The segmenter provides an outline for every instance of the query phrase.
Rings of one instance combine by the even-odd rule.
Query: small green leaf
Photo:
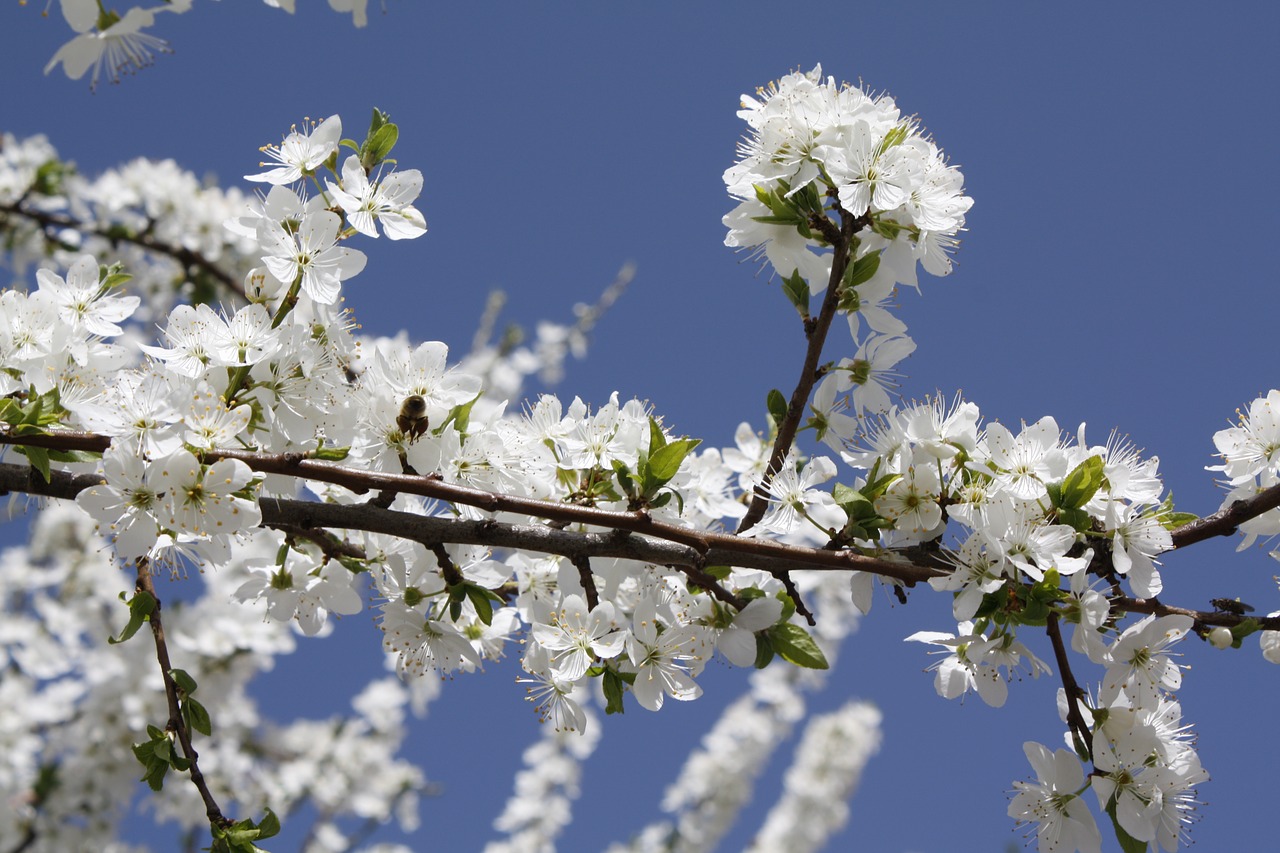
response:
[[[368,138],[361,159],[361,164],[368,170],[385,160],[386,160],[398,140],[398,127],[392,123],[386,123]]]
[[[722,566],[709,566],[704,571],[709,575],[720,581],[726,580],[731,574],[732,568],[726,565]]]
[[[1080,509],[1091,499],[1101,486],[1103,481],[1103,460],[1099,454],[1089,457],[1073,469],[1062,482],[1059,507],[1067,509]]]
[[[649,439],[648,453],[651,455],[666,445],[667,441],[666,437],[661,427],[656,418],[649,416]]]
[[[207,711],[201,703],[189,697],[183,704],[183,712],[188,728],[206,736],[211,736],[211,720]]]
[[[1198,520],[1198,516],[1192,513],[1182,512],[1169,512],[1158,516],[1159,523],[1170,531],[1176,530],[1185,525]]]
[[[617,672],[611,669],[606,669],[603,676],[603,691],[606,698],[606,714],[624,713],[623,695],[624,691],[623,680]]]
[[[651,454],[649,461],[649,473],[659,486],[663,485],[671,479],[678,471],[685,457],[701,443],[701,439],[680,439],[667,444]]]
[[[806,281],[797,270],[790,276],[783,279],[783,291],[802,319],[808,319],[810,315],[809,309],[810,299],[810,289]]]
[[[876,273],[880,264],[880,252],[872,252],[855,260],[846,267],[842,284],[845,289],[851,289],[870,280]]]
[[[481,587],[471,584],[466,585],[467,596],[475,608],[480,621],[487,626],[492,624],[493,610],[488,591]]]
[[[786,399],[780,390],[773,389],[768,393],[767,400],[767,408],[769,416],[772,418],[775,424],[781,424],[785,419],[789,408]]]
[[[172,669],[168,672],[175,684],[187,695],[193,694],[197,688],[197,684],[193,678],[184,670],[178,669]]]
[[[755,634],[757,647],[754,667],[758,669],[763,669],[772,661],[776,654],[774,648],[773,644],[765,632]]]
[[[132,637],[147,619],[155,607],[155,599],[145,591],[140,591],[129,601],[130,619],[118,638],[108,637],[108,644],[123,643]]]
[[[270,808],[266,808],[264,818],[258,823],[259,839],[264,839],[272,837],[278,834],[281,828],[280,821],[278,817]]]
[[[351,448],[348,446],[333,446],[325,447],[321,446],[311,453],[311,457],[317,460],[326,461],[343,461],[348,457]]]
[[[51,482],[51,473],[49,451],[44,448],[31,446],[18,446],[17,450],[27,457],[32,467],[38,471],[46,483]]]
[[[775,650],[784,659],[798,666],[815,669],[828,669],[829,665],[821,650],[809,634],[801,627],[788,622],[782,622],[769,629],[768,634]]]

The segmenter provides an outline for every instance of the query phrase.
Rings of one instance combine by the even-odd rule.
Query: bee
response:
[[[1241,616],[1248,612],[1253,612],[1254,608],[1238,599],[1220,598],[1211,599],[1211,605],[1221,612],[1230,613],[1234,615]]]
[[[396,421],[398,427],[411,444],[427,431],[429,427],[429,419],[426,414],[427,408],[426,402],[423,396],[414,394],[405,398],[401,405]]]

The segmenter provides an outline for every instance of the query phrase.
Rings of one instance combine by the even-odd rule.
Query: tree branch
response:
[[[0,217],[11,215],[25,218],[36,223],[45,234],[46,239],[61,244],[50,232],[60,229],[71,229],[94,235],[109,241],[113,244],[128,243],[154,253],[169,257],[180,263],[188,274],[194,269],[206,274],[241,299],[248,301],[242,284],[199,252],[180,246],[174,246],[157,240],[148,233],[135,234],[116,230],[105,230],[94,224],[83,222],[67,216],[25,208],[20,201],[13,204],[0,204]]]
[[[1217,536],[1228,536],[1234,534],[1241,523],[1257,517],[1270,510],[1280,507],[1280,485],[1275,485],[1259,492],[1250,498],[1233,502],[1231,505],[1213,514],[1196,520],[1172,531],[1173,547],[1177,549]]]
[[[1092,732],[1080,712],[1079,701],[1087,698],[1087,694],[1080,688],[1073,675],[1061,633],[1057,610],[1051,610],[1049,614],[1046,629],[1050,638],[1059,672],[1067,700],[1067,721],[1078,754],[1087,754],[1091,761],[1093,754]]]
[[[856,219],[841,209],[842,225],[838,237],[831,233],[834,251],[831,271],[824,300],[817,317],[806,321],[805,329],[808,345],[800,376],[790,399],[786,416],[778,428],[773,448],[761,482],[756,487],[747,511],[736,531],[742,533],[758,523],[766,511],[768,500],[767,486],[780,469],[793,445],[813,387],[818,378],[818,367],[829,330],[838,308],[840,299],[840,288],[852,251],[853,236],[871,220],[865,215]]]
[[[161,617],[161,603],[156,593],[147,561],[141,558],[137,563],[136,591],[148,593],[154,601],[154,607],[148,618],[162,675],[169,713],[167,728],[176,734],[185,758],[190,762],[189,773],[192,782],[199,792],[206,808],[206,814],[211,824],[220,827],[228,826],[234,822],[224,816],[210,791],[198,766],[198,755],[192,744],[190,734],[182,715],[179,702],[178,687],[171,675],[172,667],[167,648]]]

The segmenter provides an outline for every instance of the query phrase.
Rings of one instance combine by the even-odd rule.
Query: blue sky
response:
[[[779,288],[722,245],[728,201],[720,179],[743,128],[735,113],[738,95],[796,68],[813,67],[893,94],[962,169],[974,204],[955,274],[900,295],[901,316],[918,344],[901,391],[909,397],[962,390],[987,416],[1014,425],[1052,414],[1066,430],[1087,421],[1094,442],[1116,428],[1155,456],[1180,508],[1203,515],[1217,508],[1211,437],[1243,403],[1279,384],[1275,348],[1279,171],[1276,166],[1279,7],[1261,2],[1232,4],[1230,15],[1203,4],[845,3],[804,20],[778,4],[389,2],[361,31],[317,1],[292,18],[254,2],[201,3],[157,29],[176,49],[149,70],[98,91],[40,70],[69,33],[59,19],[41,20],[38,5],[0,5],[0,131],[45,134],[88,174],[138,155],[165,158],[230,185],[257,168],[258,150],[306,116],[343,115],[354,136],[377,105],[401,125],[400,164],[423,170],[426,238],[366,247],[370,266],[345,292],[366,331],[442,340],[463,351],[491,288],[508,292],[508,320],[567,319],[573,302],[590,300],[628,259],[639,265],[631,290],[598,327],[588,361],[572,364],[557,393],[598,403],[612,391],[649,400],[675,430],[723,447],[741,419],[761,424],[766,390],[794,382],[804,340]],[[950,630],[948,603],[921,590],[903,607],[884,596],[843,651],[840,670],[816,708],[835,708],[854,695],[879,703],[886,737],[833,850],[995,851],[1021,842],[1004,813],[1011,780],[1028,776],[1022,741],[1060,745],[1052,679],[1014,684],[1004,710],[936,697],[923,648],[901,640],[918,629]],[[1192,832],[1201,849],[1261,849],[1273,842],[1269,769],[1280,761],[1273,725],[1277,674],[1248,642],[1243,652],[1221,653],[1190,641],[1181,700],[1213,780],[1201,789],[1204,819]],[[445,793],[424,803],[421,849],[478,850],[508,793],[520,750],[537,726],[507,670],[451,681],[410,747]],[[651,715],[636,707],[609,721],[563,850],[594,850],[648,823],[681,757],[745,683],[744,674],[713,666],[704,679],[708,698]],[[355,686],[381,672],[376,633],[359,615],[275,673],[263,701],[305,688],[315,715],[341,706]],[[1203,544],[1165,559],[1166,602],[1204,608],[1213,596],[1240,596],[1264,611],[1276,609],[1275,562],[1224,542]],[[737,850],[759,824],[760,810],[723,847]]]

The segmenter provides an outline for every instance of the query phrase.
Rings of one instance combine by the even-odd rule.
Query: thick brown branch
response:
[[[1259,492],[1251,498],[1234,502],[1229,506],[1211,515],[1206,516],[1172,531],[1173,546],[1175,549],[1218,536],[1228,536],[1234,534],[1241,523],[1257,517],[1270,510],[1280,507],[1280,485],[1276,485]]]

